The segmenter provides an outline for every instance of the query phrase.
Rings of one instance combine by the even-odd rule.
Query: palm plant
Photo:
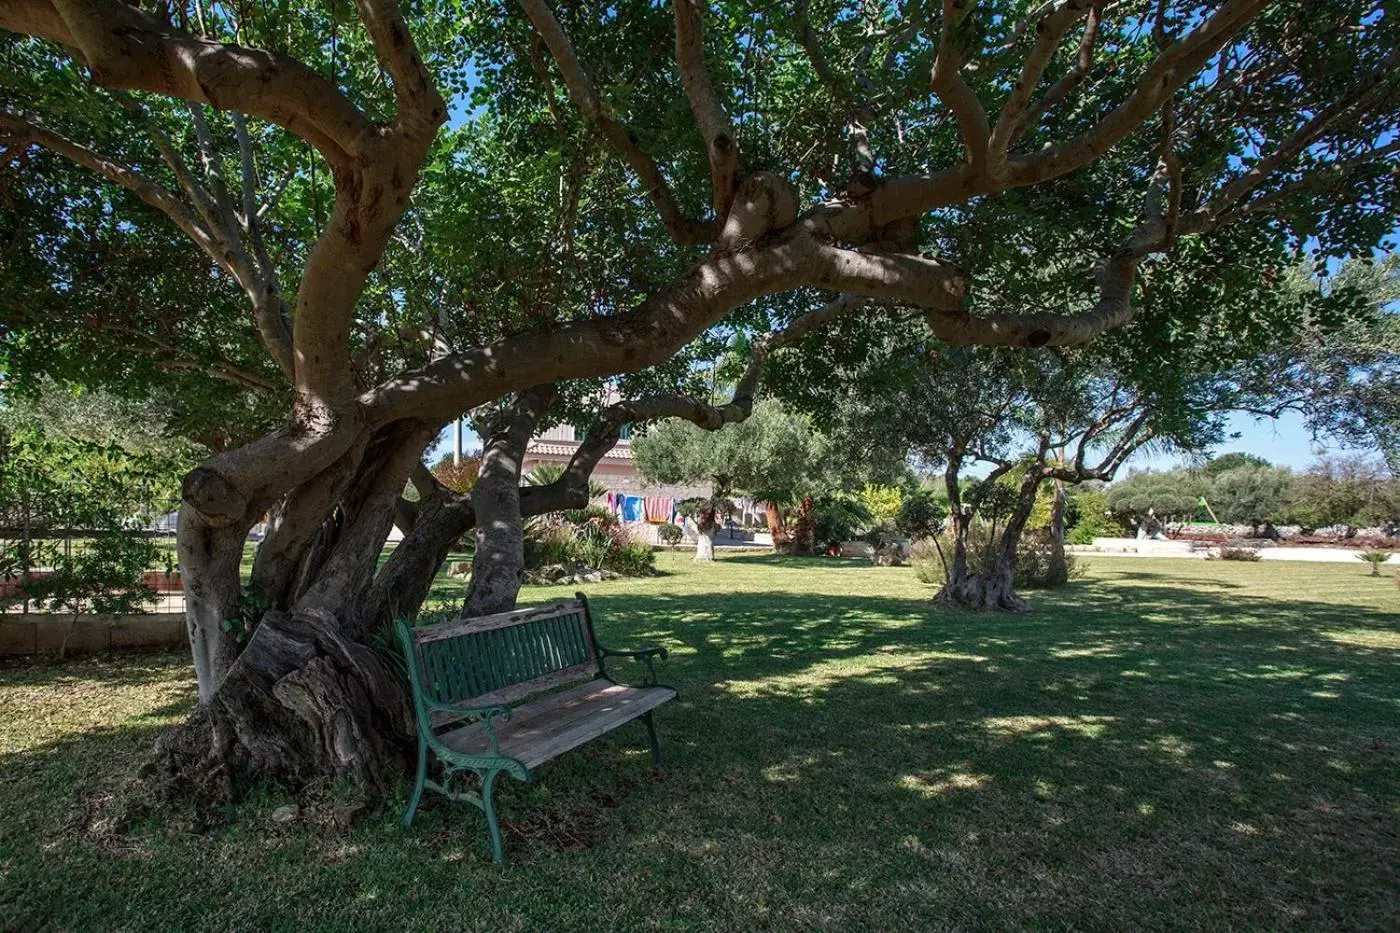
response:
[[[1375,549],[1371,549],[1362,552],[1357,555],[1358,559],[1366,562],[1371,565],[1371,576],[1380,576],[1380,566],[1388,561],[1391,555],[1390,551]]]

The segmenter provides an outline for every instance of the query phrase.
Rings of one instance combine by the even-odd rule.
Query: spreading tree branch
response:
[[[26,117],[7,109],[0,109],[0,140],[10,149],[31,145],[41,146],[85,168],[130,191],[147,204],[165,214],[182,232],[205,252],[213,255],[217,248],[215,238],[202,219],[194,215],[177,194],[145,177],[134,168],[107,158],[93,150],[45,128]]]
[[[641,147],[635,133],[611,115],[579,61],[571,43],[556,17],[543,0],[519,0],[521,6],[556,63],[571,99],[586,121],[598,129],[629,165],[641,183],[672,239],[682,245],[706,244],[715,240],[721,218],[708,222],[693,221],[683,215],[656,163]]]
[[[738,145],[731,122],[712,84],[703,53],[703,29],[700,4],[703,0],[673,0],[677,57],[683,85],[693,113],[706,143],[711,175],[713,209],[716,217],[722,219],[726,217],[733,200],[738,166]]]
[[[930,79],[931,89],[956,120],[966,151],[965,163],[972,176],[980,176],[985,169],[991,132],[986,112],[977,96],[959,72],[965,60],[966,31],[963,27],[971,14],[973,3],[968,0],[943,0],[942,27]]]
[[[66,47],[89,69],[95,82],[111,89],[140,90],[250,114],[275,123],[307,140],[336,166],[364,156],[380,139],[374,125],[330,82],[300,62],[282,54],[199,38],[165,23],[120,0],[9,0],[0,6],[0,27],[44,38]]]

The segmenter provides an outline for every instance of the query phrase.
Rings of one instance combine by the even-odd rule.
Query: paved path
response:
[[[1166,540],[1108,539],[1097,539],[1093,546],[1074,546],[1069,549],[1072,553],[1096,557],[1204,559],[1214,553],[1213,547],[1192,548],[1191,542]],[[1363,549],[1336,547],[1300,547],[1277,546],[1258,548],[1261,560],[1274,561],[1360,563],[1357,556]],[[1386,567],[1400,567],[1400,557],[1393,553]]]

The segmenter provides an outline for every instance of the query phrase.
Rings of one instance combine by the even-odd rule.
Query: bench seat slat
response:
[[[640,716],[675,697],[675,691],[668,687],[629,687],[598,679],[527,705],[514,708],[510,721],[496,720],[493,724],[501,754],[518,759],[530,769]],[[450,748],[464,754],[490,754],[484,729],[479,722],[440,735],[440,740]]]

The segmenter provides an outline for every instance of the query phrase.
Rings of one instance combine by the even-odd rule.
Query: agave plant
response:
[[[562,478],[565,472],[564,466],[556,463],[545,462],[537,465],[523,477],[524,484],[531,486],[543,486],[548,485]],[[609,490],[607,486],[598,482],[590,480],[588,485],[590,501],[601,498],[607,494]]]

